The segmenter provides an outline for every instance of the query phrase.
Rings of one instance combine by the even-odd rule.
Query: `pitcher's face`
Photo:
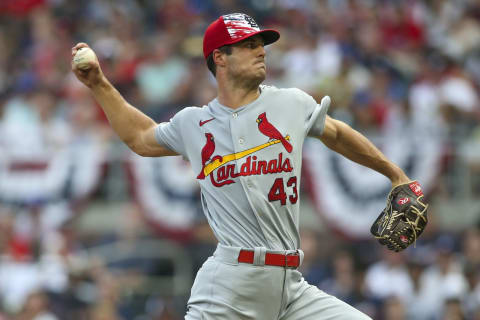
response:
[[[265,80],[266,74],[266,60],[265,62],[266,53],[264,47],[264,39],[259,35],[255,35],[236,44],[232,45],[232,54],[227,56],[227,75],[235,79],[245,81],[249,81],[261,83]]]

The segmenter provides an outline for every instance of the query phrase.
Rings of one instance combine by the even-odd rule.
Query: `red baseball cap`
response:
[[[280,35],[278,31],[271,29],[260,30],[258,24],[248,15],[241,13],[234,13],[221,16],[210,25],[205,32],[203,42],[203,49],[205,60],[213,51],[213,50],[229,44],[233,44],[250,37],[259,34],[264,38],[265,45],[271,44],[279,39]]]

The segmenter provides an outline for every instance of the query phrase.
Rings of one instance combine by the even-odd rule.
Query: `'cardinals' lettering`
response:
[[[246,158],[244,163],[240,167],[240,171],[236,171],[236,165],[232,164],[222,166],[210,174],[210,178],[213,185],[217,187],[221,187],[228,184],[235,183],[234,178],[241,176],[259,175],[286,172],[291,172],[293,169],[289,158],[284,158],[283,153],[279,153],[277,158],[268,161],[262,160],[257,160],[257,156],[250,156]]]

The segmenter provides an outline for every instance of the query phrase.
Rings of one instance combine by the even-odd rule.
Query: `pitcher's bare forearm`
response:
[[[346,124],[340,121],[327,117],[325,129],[322,135],[319,139],[329,148],[341,154],[347,158],[357,163],[372,169],[384,175],[389,178],[394,186],[403,183],[410,181],[410,180],[401,168],[386,158],[386,156],[371,142],[363,135]]]
[[[134,141],[138,133],[156,125],[153,120],[128,103],[114,87],[110,84],[108,80],[104,78],[99,84],[91,88],[93,95],[104,111],[108,119],[110,124],[114,130],[123,141],[129,145]]]
[[[91,88],[93,95],[104,111],[111,126],[120,138],[123,141],[135,152],[144,156],[157,156],[176,155],[176,153],[159,145],[156,141],[154,135],[154,131],[157,124],[153,120],[136,108],[129,104],[104,76],[99,83]]]
[[[157,156],[176,155],[176,153],[158,144],[155,138],[155,129],[157,125],[153,120],[129,104],[105,77],[101,69],[100,64],[94,52],[89,59],[84,64],[80,69],[78,62],[79,60],[74,58],[79,51],[90,47],[85,43],[78,43],[72,49],[72,70],[77,78],[92,91],[93,95],[104,111],[112,127],[119,137],[136,153],[143,156]]]

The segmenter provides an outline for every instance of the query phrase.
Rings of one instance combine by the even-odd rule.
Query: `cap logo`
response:
[[[245,14],[239,13],[235,13],[233,14],[229,14],[223,16],[224,23],[231,38],[232,39],[236,39],[241,37],[247,34],[255,32],[260,31],[258,24],[249,16]]]

